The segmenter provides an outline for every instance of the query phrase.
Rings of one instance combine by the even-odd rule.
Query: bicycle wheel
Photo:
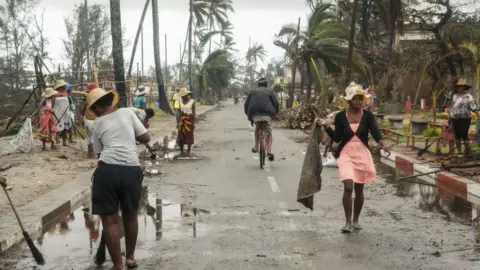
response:
[[[259,157],[260,161],[260,168],[263,169],[263,167],[265,164],[265,152],[263,138],[261,138],[260,141]]]

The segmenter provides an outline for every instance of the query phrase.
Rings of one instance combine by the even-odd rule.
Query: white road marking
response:
[[[280,192],[280,189],[273,176],[269,176],[268,178],[269,184],[270,182],[271,189],[273,192],[278,193]]]

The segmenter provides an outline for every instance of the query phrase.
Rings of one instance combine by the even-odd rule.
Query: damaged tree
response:
[[[120,0],[110,0],[111,22],[112,46],[112,51],[115,73],[115,80],[116,90],[119,94],[120,97],[119,106],[126,106],[126,98],[127,100],[126,91],[125,72],[125,68],[123,54],[122,26],[121,21],[121,17]]]

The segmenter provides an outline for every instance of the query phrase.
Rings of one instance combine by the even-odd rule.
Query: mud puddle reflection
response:
[[[0,255],[0,269],[83,269],[94,269],[93,258],[97,251],[101,236],[102,227],[100,217],[91,215],[88,208],[82,208],[73,212],[61,222],[48,229],[44,235],[34,241],[36,246],[44,255],[46,262],[45,266],[37,267],[32,258],[28,246],[24,243]],[[156,256],[154,248],[159,246],[161,241],[171,241],[201,237],[207,234],[210,228],[202,222],[202,216],[209,215],[209,211],[197,208],[190,205],[173,203],[167,200],[158,199],[148,194],[148,189],[144,188],[138,219],[139,227],[136,255],[137,260]],[[107,255],[106,269],[110,268],[109,256]],[[124,251],[124,238],[122,238],[122,251]],[[123,232],[123,226],[119,226],[121,233]]]
[[[379,178],[384,180],[388,184],[394,185],[396,189],[396,196],[414,198],[417,202],[420,210],[438,213],[442,214],[446,221],[458,223],[471,227],[476,244],[475,250],[480,252],[480,205],[473,204],[466,200],[457,196],[446,190],[435,186],[436,180],[428,177],[412,178],[410,182],[396,180],[397,173],[393,167],[383,163],[378,158],[375,162]]]
[[[480,206],[471,203],[466,200],[454,195],[448,191],[435,186],[435,180],[427,177],[415,178],[408,179],[410,182],[396,180],[397,174],[394,168],[380,162],[380,160],[375,160],[378,176],[383,179],[388,184],[394,185],[396,189],[396,195],[400,197],[407,197],[416,199],[418,203],[419,208],[425,211],[435,212],[443,214],[446,220],[459,223],[466,225],[472,225],[480,213]]]

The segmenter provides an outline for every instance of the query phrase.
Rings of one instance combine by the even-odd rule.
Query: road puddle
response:
[[[464,199],[457,196],[448,191],[435,186],[435,180],[426,176],[418,178],[412,178],[407,181],[400,181],[396,180],[397,174],[394,168],[380,162],[380,160],[376,160],[376,165],[378,177],[384,180],[388,184],[394,185],[396,189],[396,196],[414,198],[417,202],[420,209],[424,211],[433,212],[442,214],[447,221],[459,223],[467,226],[471,226],[477,244],[480,248],[480,205],[473,204]]]
[[[36,246],[43,254],[47,262],[45,266],[37,267],[31,256],[28,246],[24,243],[17,247],[13,248],[0,256],[0,269],[73,269],[93,269],[93,259],[100,241],[102,228],[101,222],[98,216],[92,216],[86,207],[73,212],[61,222],[48,229],[44,235],[34,241]],[[145,186],[138,217],[139,227],[136,255],[136,259],[144,259],[159,255],[151,252],[154,247],[158,247],[162,241],[171,241],[196,238],[204,236],[209,232],[210,228],[202,222],[202,216],[209,215],[209,211],[184,204],[178,204],[149,195]],[[124,250],[124,238],[122,238],[122,250]],[[119,225],[119,230],[123,232],[123,226]],[[106,266],[111,265],[107,261]],[[120,223],[122,223],[119,215]]]

